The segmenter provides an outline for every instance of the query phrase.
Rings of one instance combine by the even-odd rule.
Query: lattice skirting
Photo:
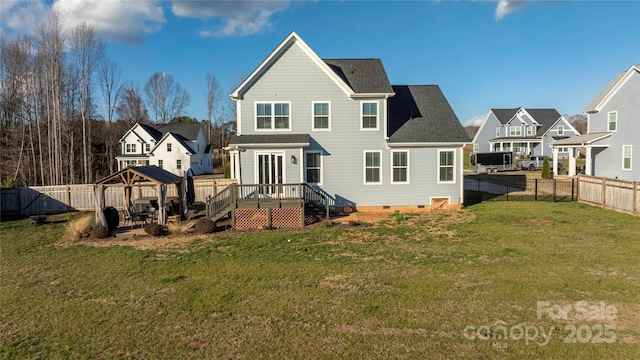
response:
[[[270,226],[274,228],[293,228],[301,226],[302,218],[302,209],[298,207],[289,207],[285,208],[257,208],[235,209],[235,227],[238,229],[249,229],[264,228]]]

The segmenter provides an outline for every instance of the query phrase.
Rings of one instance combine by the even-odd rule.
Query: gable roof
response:
[[[392,87],[396,95],[388,100],[388,127],[387,132],[389,139],[389,143],[434,143],[449,142],[462,143],[470,141],[467,134],[438,85],[395,85]]]
[[[380,59],[323,59],[326,64],[356,93],[374,93],[387,94],[394,93],[387,76],[386,72]]]
[[[322,59],[294,32],[293,32],[283,40],[257,68],[230,94],[232,99],[239,99],[244,92],[250,87],[290,48],[295,45],[299,46],[319,68],[333,80],[348,96],[353,97],[359,94],[381,94],[393,96],[393,92],[386,92],[391,90],[388,79],[379,59],[346,59],[328,60],[331,64]],[[372,93],[367,92],[374,90]]]
[[[547,108],[537,109],[530,109],[519,107],[520,108],[504,109],[491,109],[491,110],[501,124],[506,125],[522,108],[541,126],[537,129],[536,136],[542,136],[560,119],[561,115],[556,109]]]
[[[158,141],[162,138],[163,134],[163,133],[154,128],[154,126],[147,124],[142,124],[138,123],[138,126],[145,130],[154,140]]]
[[[634,72],[640,72],[640,63],[632,66],[627,70],[619,73],[587,106],[584,110],[584,112],[589,113],[594,113],[599,111],[606,100],[609,97],[614,94],[631,75]]]
[[[190,141],[179,134],[172,132],[166,132],[160,140],[156,142],[156,144],[151,150],[150,152],[152,155],[156,148],[158,148],[167,138],[172,137],[177,140],[178,143],[191,154],[196,154],[196,153],[186,142],[186,141]]]
[[[154,129],[161,133],[163,137],[166,133],[171,133],[179,135],[185,140],[189,141],[193,141],[197,140],[198,135],[201,128],[201,124],[168,123],[170,124],[158,124],[152,125]]]

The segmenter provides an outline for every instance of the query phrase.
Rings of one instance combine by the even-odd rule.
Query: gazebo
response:
[[[166,225],[167,219],[166,203],[167,201],[167,191],[168,185],[172,184],[176,186],[181,208],[180,214],[183,214],[186,209],[186,180],[157,166],[138,166],[134,167],[128,167],[110,175],[94,183],[94,191],[96,202],[96,223],[107,227],[107,222],[102,210],[105,206],[105,188],[111,186],[119,186],[123,187],[124,193],[124,207],[129,208],[132,204],[132,190],[133,186],[155,186],[157,190],[158,202],[158,225]]]

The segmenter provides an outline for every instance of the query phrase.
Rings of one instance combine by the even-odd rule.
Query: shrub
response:
[[[154,236],[158,236],[162,235],[163,227],[154,222],[145,225],[144,230],[148,235]]]
[[[194,223],[192,221],[182,222],[178,220],[177,222],[168,224],[167,229],[171,235],[184,235],[189,233],[193,231],[194,227]]]
[[[400,223],[406,221],[406,217],[401,213],[397,210],[395,210],[391,215],[390,213],[390,217],[394,219],[396,223]]]
[[[205,234],[214,232],[216,228],[215,223],[209,219],[205,217],[197,220],[195,224],[194,231],[197,234]]]
[[[101,239],[107,238],[108,237],[110,233],[108,228],[100,224],[96,224],[98,225],[93,226],[91,230],[91,235],[96,238]]]
[[[106,220],[108,229],[110,232],[116,230],[119,225],[119,214],[117,210],[113,207],[106,207],[102,210]]]
[[[549,157],[545,157],[543,162],[542,169],[542,175],[541,173],[542,178],[547,179],[551,178],[551,174],[550,165],[548,158]]]
[[[72,241],[76,241],[84,237],[88,236],[91,229],[91,223],[94,216],[88,215],[70,222],[65,230],[65,234],[64,238]]]

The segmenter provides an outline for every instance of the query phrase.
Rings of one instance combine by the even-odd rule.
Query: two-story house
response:
[[[280,184],[306,182],[329,196],[331,205],[355,207],[359,210],[406,209],[459,208],[463,199],[463,146],[469,139],[438,85],[414,85],[392,86],[380,59],[321,59],[296,33],[292,33],[230,94],[237,107],[237,133],[230,141],[232,176],[241,184]]]
[[[116,158],[118,165],[118,171],[130,166],[155,165],[179,176],[183,176],[188,169],[192,170],[195,175],[213,173],[213,165],[212,148],[207,142],[201,124],[145,124],[135,123],[120,140],[121,152]]]
[[[578,136],[577,130],[562,116],[554,109],[526,109],[521,107],[510,109],[490,109],[477,133],[472,140],[474,152],[485,152],[512,151],[517,156],[541,155],[552,156],[552,150],[550,145],[552,141]],[[561,148],[559,156],[569,156],[567,148]]]
[[[575,138],[557,141],[552,144],[554,149],[573,148],[585,148],[586,154],[585,174],[595,176],[632,181],[640,181],[640,63],[617,75],[593,100],[584,110],[588,117],[588,129],[587,134]],[[575,160],[569,168],[570,175],[575,175]]]

